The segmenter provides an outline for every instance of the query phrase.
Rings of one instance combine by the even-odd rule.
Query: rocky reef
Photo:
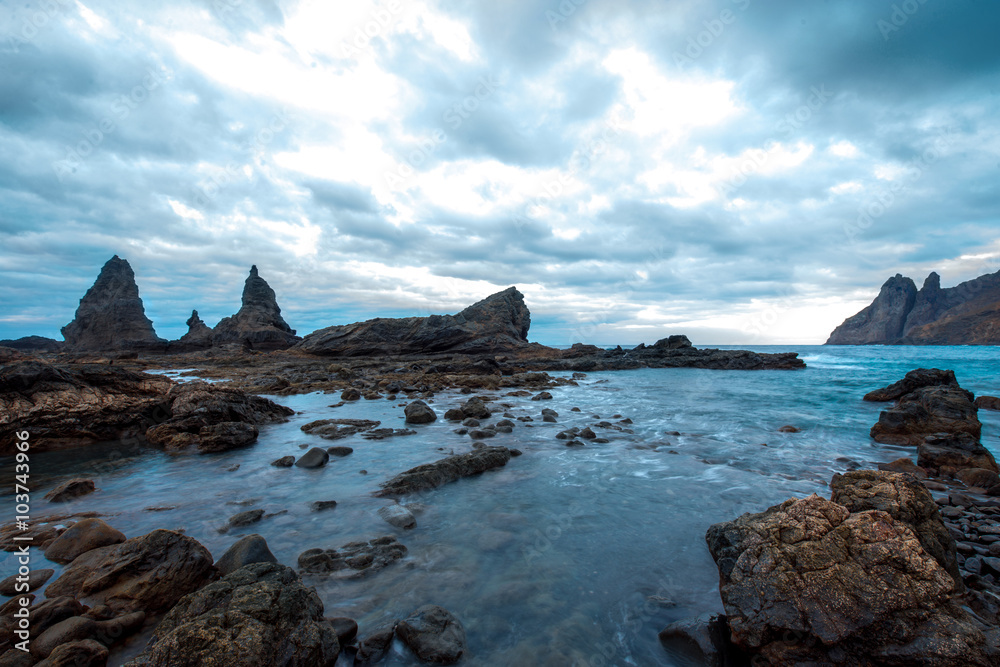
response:
[[[515,350],[528,345],[527,335],[530,324],[530,315],[522,295],[514,286],[471,305],[456,315],[434,315],[427,317],[395,318],[377,318],[363,322],[321,329],[307,335],[295,348],[312,354],[343,357],[400,355],[441,353],[482,354]]]
[[[95,283],[84,295],[76,312],[75,319],[61,330],[69,349],[80,352],[156,349],[165,345],[166,341],[156,335],[151,321],[146,317],[133,270],[127,261],[115,255],[103,267]]]
[[[255,350],[274,350],[288,348],[301,340],[281,316],[281,311],[277,303],[275,292],[264,279],[260,277],[256,265],[250,268],[249,275],[245,282],[242,298],[242,306],[236,314],[220,321],[213,330],[212,344],[217,346],[236,343]],[[192,326],[191,319],[187,325]]]
[[[833,332],[826,342],[831,345],[907,344],[944,345],[1000,345],[1000,272],[985,275],[952,288],[941,288],[940,276],[933,271],[926,279],[922,288],[918,291],[913,280],[898,274],[887,281],[872,304],[848,319]]]

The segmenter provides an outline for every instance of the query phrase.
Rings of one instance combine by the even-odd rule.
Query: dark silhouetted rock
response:
[[[256,266],[252,266],[244,287],[242,298],[242,306],[236,314],[220,321],[213,330],[212,342],[216,346],[235,343],[243,344],[257,350],[270,350],[287,349],[301,340],[282,318],[280,309],[277,304],[275,292],[259,274]]]
[[[975,399],[975,404],[978,409],[993,411],[1000,411],[1000,397],[986,396],[981,395]]]
[[[465,402],[460,408],[463,414],[466,418],[477,419],[486,419],[491,416],[491,412],[485,402],[480,397],[472,397]]]
[[[668,337],[659,340],[651,347],[663,349],[674,350],[694,347],[686,335],[672,335]]]
[[[240,539],[229,548],[219,559],[215,565],[221,575],[225,576],[247,565],[255,563],[276,563],[277,559],[271,552],[264,538],[257,534],[251,534]]]
[[[530,324],[530,315],[520,292],[513,286],[470,306],[456,315],[438,315],[397,319],[379,318],[363,322],[321,329],[306,336],[297,347],[301,350],[315,354],[337,356],[364,356],[451,352],[467,354],[484,354],[518,349],[527,345],[527,335]]]
[[[6,347],[21,352],[57,352],[63,349],[65,344],[63,342],[44,337],[33,335],[16,339],[8,339],[0,340],[0,347]]]
[[[91,352],[145,349],[159,349],[165,346],[166,341],[156,336],[152,323],[146,316],[130,264],[116,255],[105,264],[96,281],[81,300],[74,320],[61,329],[67,346],[74,351]]]
[[[214,333],[213,329],[209,327],[199,316],[197,310],[193,310],[191,316],[186,322],[188,330],[179,340],[171,342],[170,351],[192,351],[208,349],[212,346]]]
[[[301,427],[302,431],[310,434],[317,435],[325,439],[332,440],[340,439],[378,427],[381,422],[372,420],[354,419],[325,419],[309,422]]]
[[[324,466],[329,462],[330,456],[326,450],[314,447],[296,461],[294,466],[304,468],[319,468]]]
[[[407,405],[404,410],[405,422],[409,424],[424,424],[434,422],[437,418],[436,414],[423,400],[416,400]]]
[[[702,664],[708,667],[748,667],[752,664],[748,656],[740,652],[729,642],[729,628],[725,615],[712,615],[706,614],[699,617],[676,622],[665,627],[659,634],[659,639],[671,656],[676,658],[679,664]]]
[[[512,456],[506,447],[485,447],[469,453],[452,456],[436,462],[415,467],[382,484],[382,489],[375,495],[384,496],[401,495],[438,487],[461,478],[506,465]]]
[[[903,379],[884,388],[870,392],[864,396],[864,401],[877,402],[896,401],[903,396],[923,387],[942,386],[959,386],[954,371],[937,369],[917,369],[907,373]]]
[[[197,667],[208,665],[287,667],[333,666],[340,651],[336,630],[323,616],[323,603],[314,589],[304,586],[299,577],[292,569],[278,563],[254,563],[241,568],[187,596],[171,609],[157,627],[144,653],[128,663],[128,667]]]
[[[227,524],[232,527],[240,527],[249,525],[260,521],[264,515],[265,511],[262,509],[254,509],[238,513],[230,517]]]
[[[394,627],[390,626],[377,629],[359,640],[357,652],[354,663],[355,667],[369,667],[381,662],[390,649],[395,633]]]
[[[65,502],[81,496],[86,495],[95,491],[96,487],[93,480],[81,478],[75,478],[60,484],[45,495],[45,499],[51,502]]]
[[[400,622],[396,628],[396,633],[400,640],[414,652],[422,661],[437,664],[455,664],[461,659],[466,649],[466,637],[464,628],[459,620],[452,614],[443,608],[435,605],[424,605]]]
[[[943,433],[953,434],[966,433],[978,439],[981,433],[981,427],[971,393],[957,386],[957,385],[922,387],[901,397],[895,406],[880,413],[879,421],[871,428],[871,437],[879,443],[920,446],[928,435]]]
[[[295,457],[290,455],[279,458],[270,464],[276,467],[292,467],[295,462]]]
[[[173,531],[156,530],[146,535],[129,539],[120,544],[91,550],[76,558],[55,582],[49,584],[45,592],[47,597],[70,596],[77,598],[89,598],[97,603],[106,605],[116,614],[144,611],[148,613],[157,613],[169,609],[183,596],[201,587],[210,578],[213,566],[213,559],[209,551],[194,539]]]
[[[923,468],[938,471],[944,468],[953,468],[957,470],[968,468],[976,468],[996,471],[1000,470],[991,452],[981,445],[977,438],[967,433],[950,434],[946,433],[928,435],[922,444],[918,445],[918,465]]]

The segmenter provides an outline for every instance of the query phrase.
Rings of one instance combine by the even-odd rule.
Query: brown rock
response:
[[[1000,411],[1000,397],[988,396],[980,396],[976,398],[975,404],[978,409],[993,411]]]
[[[184,595],[197,589],[211,578],[213,559],[209,551],[194,539],[169,530],[156,530],[146,535],[129,539],[120,544],[92,550],[78,557],[45,592],[48,597],[68,595],[78,598],[88,597],[118,613],[141,611],[156,613],[170,608]]]
[[[70,527],[51,543],[45,551],[45,557],[53,562],[62,563],[68,563],[73,561],[82,554],[94,549],[122,543],[126,540],[126,536],[100,519],[92,518],[80,521]]]
[[[464,477],[480,473],[490,469],[505,466],[512,456],[506,447],[485,447],[469,453],[452,456],[433,463],[415,467],[382,484],[382,489],[375,495],[382,496],[402,495],[426,489],[435,488]]]
[[[280,309],[277,304],[275,292],[259,274],[254,264],[244,286],[241,309],[234,315],[223,319],[214,328],[212,342],[215,346],[237,343],[258,350],[275,350],[288,348],[301,340],[282,318]]]
[[[35,667],[104,667],[107,663],[109,651],[104,645],[91,639],[85,639],[60,645],[53,650],[46,659],[35,664]]]
[[[910,474],[919,479],[925,479],[928,473],[922,468],[914,464],[912,459],[904,457],[891,462],[878,464],[878,470],[891,472],[906,473]]]
[[[94,492],[97,488],[91,479],[75,478],[60,484],[45,495],[45,499],[51,502],[63,502]]]
[[[878,422],[871,428],[871,437],[878,442],[889,444],[919,446],[928,435],[939,433],[966,433],[978,439],[981,433],[981,427],[971,393],[956,386],[921,387],[901,397],[895,406],[881,413]]]
[[[903,379],[884,388],[870,392],[864,396],[864,400],[872,402],[884,402],[897,400],[903,396],[923,387],[934,386],[959,386],[954,371],[935,369],[917,369],[907,373]]]

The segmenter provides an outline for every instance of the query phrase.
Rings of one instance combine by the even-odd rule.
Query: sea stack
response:
[[[211,347],[214,333],[212,329],[199,317],[197,310],[193,310],[191,316],[186,322],[189,331],[181,337],[178,341],[171,343],[171,347],[177,347],[184,351],[199,350]]]
[[[514,350],[528,345],[527,336],[530,325],[530,315],[522,294],[513,286],[471,305],[456,315],[437,315],[396,319],[379,318],[363,322],[321,329],[306,336],[296,347],[311,354],[348,357],[371,355],[393,355],[438,353],[487,354]]]
[[[259,350],[271,350],[286,349],[301,340],[283,319],[276,298],[275,292],[259,274],[255,264],[251,269],[245,284],[242,296],[242,307],[236,314],[220,321],[213,331],[212,342],[215,346],[235,343]]]
[[[103,267],[95,283],[84,295],[76,312],[75,319],[61,330],[67,345],[72,351],[91,352],[129,350],[158,348],[167,342],[156,335],[151,321],[146,317],[132,268],[127,261],[115,255]]]

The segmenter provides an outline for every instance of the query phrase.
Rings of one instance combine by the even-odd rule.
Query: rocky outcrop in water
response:
[[[293,411],[271,401],[236,389],[220,387],[201,382],[178,384],[163,376],[132,371],[116,366],[89,364],[52,365],[36,360],[27,360],[0,367],[0,455],[14,454],[14,434],[20,430],[30,431],[32,451],[46,451],[109,441],[124,441],[137,445],[146,439],[175,452],[193,446],[202,451],[219,451],[251,443],[256,439],[257,426],[286,419]]]
[[[936,369],[918,369],[907,374],[904,379],[885,388],[871,392],[864,399],[870,401],[897,400],[892,407],[880,413],[879,420],[871,429],[870,435],[877,442],[918,447],[917,465],[934,473],[949,476],[964,468],[980,468],[996,472],[998,468],[993,456],[980,442],[982,428],[973,394],[961,388],[955,378],[954,372]]]
[[[896,489],[885,494],[868,489],[840,493],[843,498],[859,503],[858,512],[814,495],[802,500],[793,499],[758,514],[746,514],[733,521],[712,526],[706,535],[709,549],[719,568],[721,594],[732,641],[741,649],[760,656],[771,665],[820,664],[835,666],[918,665],[987,667],[1000,664],[1000,629],[989,626],[967,612],[953,599],[957,582],[925,548],[909,523],[879,509],[860,509],[867,505],[885,504],[899,516],[922,517],[931,509],[916,496],[896,493],[909,482],[896,483],[889,473],[879,473],[881,482]]]
[[[278,563],[255,563],[243,567],[183,598],[159,623],[144,653],[128,663],[127,667],[194,667],[202,665],[263,665],[280,667],[332,666],[341,652],[335,627],[323,617],[324,606],[315,589],[304,586],[294,570]]]
[[[430,464],[421,465],[406,471],[382,484],[382,489],[375,495],[382,496],[397,496],[438,487],[465,477],[481,473],[487,470],[505,466],[512,456],[510,450],[504,447],[485,447],[468,453],[452,456]]]
[[[527,335],[530,324],[530,315],[522,294],[513,286],[468,307],[456,315],[437,315],[395,319],[379,318],[363,322],[321,329],[306,336],[296,348],[313,354],[346,357],[441,353],[482,354],[515,350],[527,345]]]
[[[941,288],[939,274],[931,272],[918,292],[913,281],[898,274],[884,284],[880,293],[872,304],[847,320],[831,334],[826,344],[841,345],[893,344],[968,345],[1000,345],[1000,271],[962,283],[954,288]]]
[[[152,323],[146,316],[133,271],[129,263],[116,255],[105,264],[93,286],[89,289],[81,300],[74,321],[62,328],[67,347],[74,351],[87,352],[130,350],[161,349],[167,342],[155,335]]]
[[[236,314],[220,321],[213,330],[212,343],[217,346],[236,343],[241,344],[256,350],[270,350],[287,349],[301,340],[283,319],[276,298],[275,292],[259,274],[256,265],[251,268],[243,290],[241,308]]]

